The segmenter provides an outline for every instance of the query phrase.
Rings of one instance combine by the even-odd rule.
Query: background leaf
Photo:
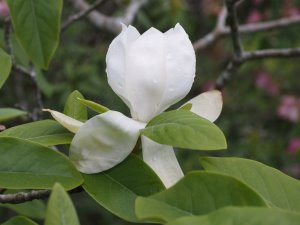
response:
[[[9,220],[2,224],[0,225],[38,225],[38,224],[31,220],[25,217],[21,216],[16,216],[18,217],[15,217]]]
[[[13,119],[17,117],[23,116],[27,114],[25,111],[17,110],[19,109],[9,108],[0,108],[0,122],[8,121],[9,120]]]
[[[34,122],[21,125],[10,128],[0,133],[0,137],[15,137],[35,142],[47,146],[52,146],[62,144],[70,144],[74,135],[75,134],[71,133],[57,122],[53,120],[42,120],[40,121]]]
[[[7,79],[10,73],[12,65],[11,57],[0,48],[0,90],[1,88]]]
[[[86,121],[88,117],[87,113],[87,109],[85,105],[80,102],[81,101],[77,99],[79,98],[82,99],[84,98],[82,94],[79,91],[75,90],[69,95],[67,100],[65,104],[64,110],[64,114],[78,120],[82,121]]]
[[[97,103],[89,100],[81,99],[82,98],[78,99],[81,103],[85,105],[94,111],[99,113],[100,114],[104,113],[105,112],[109,111],[109,109],[108,108]]]
[[[0,137],[0,183],[2,188],[17,189],[49,189],[53,186],[55,182],[60,182],[67,190],[72,189],[80,185],[83,180],[80,174],[66,157],[60,153],[54,150],[38,144],[29,141],[16,138],[6,137]]]
[[[170,145],[176,147],[192,149],[199,150],[214,150],[225,149],[227,145],[226,140],[223,133],[216,125],[209,121],[187,110],[175,110],[173,111],[165,112],[152,119],[148,124],[145,129],[141,130],[141,134],[161,144]]]
[[[267,166],[255,161],[246,159],[238,158],[227,158],[223,157],[221,158],[205,157],[201,159],[201,164],[207,171],[211,171],[232,176],[240,180],[251,187],[265,199],[273,205],[277,207],[294,211],[300,212],[300,181],[290,177],[275,169],[271,167]]]
[[[233,177],[213,173],[203,172],[192,172],[185,176],[185,177],[172,187],[166,190],[148,197],[138,197],[136,201],[136,213],[138,218],[149,221],[164,223],[174,220],[183,216],[198,215],[202,215],[226,206],[266,206],[266,204],[262,198],[250,188]]]
[[[47,210],[46,214],[45,225],[79,225],[79,221],[77,216],[76,211],[70,198],[64,189],[61,185],[57,183],[57,184],[54,185],[51,195],[48,202]]]
[[[38,0],[29,0],[25,1],[21,0],[7,0],[7,2],[10,12],[15,33],[18,41],[33,62],[43,68],[47,68],[54,54],[59,42],[60,28],[60,23],[63,1],[61,0],[42,1]]]
[[[262,208],[250,207],[252,208],[245,207],[241,208],[233,207],[226,207],[204,216],[198,216],[184,217],[171,222],[166,225],[273,225],[277,224],[284,225],[298,225],[300,220],[300,215],[292,212],[284,211],[278,209]]]
[[[45,217],[46,207],[42,200],[34,200],[33,201],[21,203],[19,204],[0,204],[1,207],[5,207],[10,209],[16,212],[21,215],[36,219],[44,219]]]
[[[139,222],[135,215],[135,200],[138,195],[143,196],[148,196],[164,189],[163,185],[155,173],[140,159],[134,155],[130,155],[127,159],[120,164],[109,170],[98,174],[88,175],[84,174],[84,182],[83,187],[88,194],[104,207],[116,215],[128,221]]]

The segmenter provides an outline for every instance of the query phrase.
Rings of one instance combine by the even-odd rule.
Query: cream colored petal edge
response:
[[[87,121],[77,132],[72,141],[70,148],[70,159],[80,172],[88,174],[101,172],[109,169],[115,166],[124,160],[132,151],[138,139],[140,134],[139,130],[144,128],[146,124],[134,120],[116,111],[109,111],[96,116]]]
[[[171,187],[184,176],[173,149],[173,147],[159,144],[155,142],[144,136],[141,137],[142,143],[143,159],[153,170],[159,177],[165,186],[167,188]]]
[[[76,133],[78,130],[83,124],[82,122],[68,116],[64,114],[57,111],[52,110],[48,109],[43,109],[43,111],[46,111],[51,113],[52,117],[64,127],[70,131],[74,133]]]
[[[212,122],[214,122],[219,116],[222,110],[223,103],[222,94],[220,91],[215,90],[211,91],[205,92],[197,96],[186,103],[184,105],[191,103],[192,105],[191,111],[200,116]]]

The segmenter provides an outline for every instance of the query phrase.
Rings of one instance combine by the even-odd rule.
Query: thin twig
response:
[[[265,58],[285,58],[300,57],[300,48],[289,48],[285,49],[274,49],[258,50],[244,53],[242,59],[243,62],[251,60],[255,60]]]
[[[13,194],[0,194],[0,203],[4,203],[17,204],[26,202],[31,201],[37,199],[43,199],[47,198],[51,194],[51,190],[31,190],[33,191],[25,192],[20,192]],[[79,187],[67,192],[70,194],[82,192],[84,190],[80,187]]]
[[[33,110],[33,111],[37,111],[32,113],[34,114],[30,116],[33,120],[37,120],[40,119],[43,106],[42,97],[41,92],[38,86],[36,78],[36,71],[34,66],[31,62],[30,66],[30,70],[22,66],[18,65],[16,61],[13,53],[12,36],[12,28],[10,19],[9,17],[5,19],[4,31],[5,43],[6,50],[7,52],[10,56],[12,60],[13,68],[16,71],[22,74],[27,75],[31,79],[35,86],[36,97],[37,103],[38,108]]]
[[[247,34],[255,33],[263,31],[263,32],[278,29],[288,28],[288,27],[300,24],[300,15],[299,15],[288,18],[283,18],[271,21],[265,22],[254,23],[252,24],[240,25],[238,29],[240,34],[246,35]],[[198,51],[207,48],[211,46],[219,40],[229,35],[230,33],[230,29],[229,27],[225,27],[222,29],[217,29],[217,25],[214,29],[214,30],[198,40],[193,43],[195,51]],[[222,10],[219,16],[219,18],[222,14]]]
[[[242,56],[243,52],[241,41],[238,28],[238,21],[236,9],[236,2],[238,1],[229,0],[227,0],[225,1],[228,13],[228,22],[230,29],[230,33],[233,47],[234,53],[234,58],[238,58]]]
[[[232,74],[234,74],[241,65],[243,62],[242,58],[244,54],[244,52],[242,46],[238,28],[238,21],[236,9],[236,4],[238,1],[231,0],[227,0],[225,1],[228,14],[228,22],[230,29],[231,39],[233,47],[233,56],[231,61],[223,72],[218,78],[215,83],[215,88],[221,90],[224,86],[229,80]]]
[[[26,192],[20,192],[13,194],[0,194],[0,203],[7,203],[16,204],[34,200],[35,199],[42,199],[46,198],[50,195],[51,191],[49,190],[32,190],[34,191]]]
[[[223,8],[219,14],[217,21],[216,26],[213,31],[209,33],[202,38],[195,42],[193,44],[194,49],[197,50],[203,49],[213,44],[225,34],[225,28],[226,30],[225,24],[227,15],[227,11],[226,7],[223,7]]]
[[[137,13],[139,10],[148,0],[131,0],[131,1],[126,10],[123,17],[110,17],[103,14],[97,11],[94,11],[88,14],[87,16],[90,22],[98,28],[103,29],[105,29],[111,32],[116,34],[120,32],[121,28],[121,23],[127,24],[128,25],[133,22],[134,18],[135,18]],[[73,0],[71,1],[74,7],[80,11],[84,11],[91,7],[85,0]]]
[[[61,28],[61,32],[64,32],[67,27],[68,27],[75,22],[83,18],[88,15],[88,14],[94,10],[104,2],[104,0],[98,0],[94,2],[94,3],[84,10],[79,12],[80,13],[75,14],[71,16],[62,24]]]

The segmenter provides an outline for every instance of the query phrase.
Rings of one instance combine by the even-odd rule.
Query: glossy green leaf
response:
[[[10,16],[11,16],[15,34],[18,41],[32,61],[39,66],[43,68],[47,68],[54,54],[59,42],[60,30],[60,24],[63,1],[61,0],[42,1],[38,0],[6,0],[10,11]]]
[[[57,182],[61,183],[67,190],[72,189],[82,184],[83,180],[81,175],[64,155],[54,150],[39,144],[29,141],[21,139],[9,137],[0,137],[0,183],[2,188],[15,189],[50,189]]]
[[[9,120],[13,119],[17,117],[23,116],[27,114],[26,112],[16,109],[12,108],[0,108],[0,122],[8,121]]]
[[[193,105],[192,103],[188,103],[186,104],[181,107],[180,108],[180,109],[185,110],[191,110],[191,109]]]
[[[86,99],[79,98],[78,100],[83,104],[85,105],[94,111],[99,113],[100,114],[104,113],[105,112],[109,111],[109,109],[108,108],[97,103],[89,100],[84,100]]]
[[[14,137],[24,139],[38,143],[47,146],[51,146],[63,144],[70,144],[74,135],[71,133],[57,122],[53,120],[42,120],[40,121],[34,122],[21,125],[10,128],[0,133],[0,137]]]
[[[70,198],[64,189],[61,185],[57,183],[54,186],[48,202],[47,210],[46,214],[45,225],[78,225],[80,224],[73,204]]]
[[[0,48],[0,90],[1,88],[7,79],[10,73],[12,65],[11,57]]]
[[[294,211],[300,212],[300,181],[290,177],[275,169],[258,162],[252,160],[237,158],[221,158],[205,157],[201,159],[201,164],[206,170],[229,175],[234,177],[240,180],[254,189],[258,193],[267,201],[273,205],[277,207]]]
[[[46,207],[42,200],[34,200],[28,202],[17,204],[0,204],[0,207],[5,207],[10,209],[16,212],[21,215],[36,219],[44,219],[45,217]]]
[[[2,225],[38,225],[38,224],[31,220],[25,217],[21,216],[17,216],[1,224]]]
[[[138,195],[143,196],[148,196],[164,189],[163,185],[156,175],[143,161],[134,155],[130,155],[127,159],[120,164],[109,170],[98,174],[88,175],[84,175],[84,182],[83,186],[86,192],[100,204],[105,208],[120,217],[128,221],[137,222],[138,220],[135,215],[135,200]]]
[[[233,207],[228,207],[221,209],[204,216],[193,216],[180,218],[177,220],[169,223],[166,225],[296,225],[300,224],[300,214],[290,212],[277,209],[264,208],[254,207],[245,207],[241,208]]]
[[[148,197],[138,197],[136,201],[136,213],[137,217],[144,220],[163,223],[171,221],[184,216],[197,215],[201,215],[209,213],[217,209],[227,206],[266,206],[266,204],[260,196],[250,188],[233,177],[219,174],[204,172],[192,172],[185,176],[185,177],[172,187],[166,190]]]
[[[82,99],[84,98],[80,92],[76,90],[69,95],[67,100],[65,104],[64,110],[64,114],[80,121],[86,121],[88,117],[87,113],[87,109],[85,105],[81,103],[81,102],[78,98]]]
[[[176,147],[192,149],[199,150],[214,150],[225,149],[227,145],[226,140],[223,133],[216,125],[209,121],[187,110],[175,110],[173,111],[165,112],[159,115],[153,119],[149,122],[145,129],[141,130],[141,134],[153,140],[158,143],[162,144],[169,145]]]

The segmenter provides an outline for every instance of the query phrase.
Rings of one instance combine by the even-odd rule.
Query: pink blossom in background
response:
[[[265,72],[261,72],[257,74],[255,82],[256,86],[264,91],[270,96],[278,96],[280,91],[279,86],[276,82],[272,80],[271,76]]]
[[[253,9],[253,11],[252,9],[248,15],[247,20],[246,18],[246,23],[253,23],[260,22],[263,18],[263,17],[262,13],[255,9]]]
[[[1,0],[3,1],[0,0],[0,13],[0,17],[7,17],[9,15],[9,11],[5,0]]]
[[[252,0],[252,3],[255,5],[259,5],[265,0]]]
[[[287,146],[286,151],[288,154],[293,155],[297,153],[298,152],[296,151],[300,149],[300,138],[293,138],[291,139],[290,139]]]
[[[299,121],[300,107],[300,100],[297,96],[287,95],[281,97],[280,102],[277,108],[277,114],[280,118],[285,119],[291,122],[293,122],[295,123]]]
[[[208,81],[201,86],[201,92],[204,92],[209,91],[214,89],[214,84],[216,83],[212,80],[210,80]]]
[[[292,0],[284,0],[283,4],[282,15],[284,17],[291,17],[299,15],[300,13],[299,9],[296,7],[295,6]]]

